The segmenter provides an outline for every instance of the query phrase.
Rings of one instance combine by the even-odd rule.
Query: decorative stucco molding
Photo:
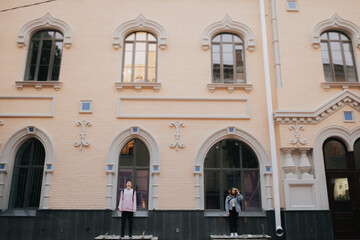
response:
[[[167,46],[167,35],[165,29],[160,24],[153,21],[146,19],[141,13],[136,19],[126,22],[120,25],[115,31],[113,37],[113,47],[117,49],[117,48],[121,48],[125,38],[129,33],[136,31],[147,31],[152,33],[156,36],[158,41],[158,45],[160,49],[165,49]]]
[[[251,92],[253,86],[254,85],[245,83],[243,84],[234,84],[210,83],[212,84],[207,84],[207,86],[210,92],[212,93],[216,90],[221,89],[227,89],[229,93],[232,93],[235,89],[239,89],[239,90],[243,89],[244,91],[248,93]]]
[[[311,36],[312,40],[312,44],[314,48],[319,48],[321,40],[320,39],[320,35],[325,31],[331,30],[335,30],[342,31],[350,35],[350,36],[353,42],[357,48],[360,48],[360,27],[351,21],[345,20],[340,17],[335,13],[328,19],[322,21],[315,25],[313,28]]]
[[[290,143],[293,144],[297,144],[298,148],[299,147],[301,143],[303,145],[307,144],[307,140],[305,139],[301,140],[300,137],[300,130],[304,130],[304,126],[300,125],[300,127],[296,122],[295,125],[288,126],[290,130],[294,130],[295,132],[295,139],[290,140]]]
[[[345,90],[340,93],[331,99],[327,102],[312,111],[275,111],[274,117],[276,124],[293,124],[297,123],[308,124],[315,124],[323,120],[344,106],[347,105],[352,107],[358,111],[360,111],[360,97],[356,94],[349,90]]]
[[[231,32],[237,34],[243,38],[246,50],[253,51],[255,47],[255,37],[253,32],[249,27],[242,23],[233,21],[230,17],[230,16],[226,14],[223,19],[222,21],[216,22],[208,26],[204,31],[202,37],[202,46],[204,50],[210,49],[211,47],[211,41],[213,37],[222,32]]]
[[[133,126],[122,131],[114,138],[110,145],[108,152],[106,173],[108,177],[107,189],[106,198],[106,209],[116,209],[117,190],[118,178],[118,166],[120,153],[123,147],[132,139],[136,138],[142,141],[148,149],[150,157],[150,161],[149,192],[149,202],[148,206],[149,210],[158,208],[158,176],[160,173],[160,154],[159,145],[154,136],[143,128],[137,126]]]
[[[65,47],[70,48],[72,44],[73,33],[71,27],[65,22],[59,19],[53,18],[51,14],[47,13],[46,15],[41,18],[33,20],[24,25],[20,30],[18,35],[17,42],[18,46],[20,47],[24,47],[29,41],[29,37],[36,31],[44,29],[48,29],[48,28],[60,31],[64,36],[64,43]]]
[[[43,87],[52,87],[56,90],[58,91],[59,90],[62,88],[63,82],[57,81],[36,81],[30,80],[32,81],[16,81],[15,83],[18,90],[22,90],[25,87],[35,87],[39,92],[42,88]]]
[[[177,152],[179,148],[184,148],[185,146],[184,144],[180,143],[180,126],[185,127],[185,124],[183,122],[175,121],[177,122],[172,122],[170,123],[170,127],[174,126],[176,128],[175,141],[176,142],[172,143],[169,144],[170,148],[176,148],[176,150]]]
[[[115,86],[118,91],[120,91],[123,89],[134,89],[137,91],[139,91],[143,89],[152,89],[156,92],[158,92],[159,91],[161,87],[161,83],[151,83],[143,82],[145,83],[139,82],[135,83],[129,82],[115,82]]]
[[[271,173],[271,163],[270,158],[262,143],[254,136],[244,130],[234,127],[228,127],[219,130],[215,132],[206,138],[201,144],[198,150],[194,159],[195,190],[195,197],[196,209],[203,210],[204,208],[204,179],[203,175],[204,171],[204,162],[207,154],[213,145],[222,140],[227,139],[235,139],[243,142],[249,146],[253,150],[256,155],[258,159],[259,164],[260,184],[262,203],[262,209],[272,209],[272,194],[270,177]]]
[[[39,140],[43,145],[45,150],[45,158],[43,178],[42,183],[39,209],[48,209],[48,201],[50,196],[51,176],[53,172],[54,167],[55,155],[55,150],[53,141],[49,134],[43,130],[35,126],[29,126],[19,130],[8,138],[3,147],[3,149],[0,155],[0,209],[7,209],[9,200],[11,184],[13,172],[15,157],[21,145],[31,138],[35,138]]]
[[[80,140],[79,142],[75,142],[74,145],[76,147],[80,147],[80,150],[82,150],[83,146],[86,147],[88,147],[90,145],[90,141],[85,141],[85,135],[86,135],[85,131],[85,127],[87,126],[91,126],[92,124],[91,122],[87,121],[80,121],[76,122],[76,124],[77,126],[81,125],[82,129],[80,135]]]

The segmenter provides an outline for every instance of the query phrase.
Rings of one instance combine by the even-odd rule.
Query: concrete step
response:
[[[238,235],[238,237],[230,237],[230,235],[210,235],[211,239],[214,240],[232,239],[247,239],[258,240],[262,240],[271,239],[271,236],[263,234],[240,234],[242,235]]]

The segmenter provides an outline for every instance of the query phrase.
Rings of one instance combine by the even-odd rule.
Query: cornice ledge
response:
[[[159,91],[161,87],[161,83],[157,83],[139,82],[135,83],[129,82],[115,82],[115,86],[118,91],[120,91],[123,89],[136,89],[134,90],[139,91],[142,89],[147,89],[151,88],[156,92],[158,92]]]
[[[132,20],[131,20],[120,25],[115,31],[113,37],[113,47],[116,49],[121,48],[125,38],[128,34],[134,31],[140,30],[144,31],[148,31],[154,34],[155,34],[156,37],[158,41],[158,47],[161,49],[165,49],[167,46],[167,35],[165,30],[163,26],[162,26],[158,23],[157,22],[146,19],[141,13],[136,19]]]
[[[344,90],[339,94],[334,97],[314,110],[312,111],[275,111],[274,116],[274,120],[276,124],[292,124],[296,123],[309,124],[316,124],[320,122],[344,106],[347,105],[352,107],[358,111],[360,111],[360,97],[354,93],[349,90]]]
[[[19,47],[24,47],[29,41],[29,37],[36,31],[48,28],[54,29],[60,31],[64,36],[64,46],[68,48],[70,48],[72,44],[73,33],[71,27],[65,22],[59,19],[54,18],[50,13],[47,13],[41,18],[33,20],[24,25],[20,30],[18,34],[17,41],[18,48]]]
[[[210,83],[212,84],[207,84],[207,86],[210,92],[213,93],[215,90],[220,89],[227,89],[229,93],[232,93],[235,89],[239,89],[239,90],[243,89],[248,93],[252,91],[253,85],[251,84],[242,83],[236,84],[217,83]]]
[[[331,88],[341,88],[345,90],[345,89],[352,88],[360,88],[360,83],[358,82],[322,82],[321,84],[322,86],[326,91],[330,89]]]
[[[360,48],[360,27],[354,23],[350,21],[343,19],[335,13],[330,17],[331,18],[322,21],[315,25],[313,28],[311,36],[312,42],[312,46],[315,48],[319,48],[321,40],[320,41],[320,36],[324,31],[333,30],[339,30],[349,34],[353,42],[357,48]]]
[[[246,25],[242,23],[233,21],[228,14],[226,14],[223,19],[222,21],[216,22],[208,26],[204,31],[202,37],[202,47],[205,51],[211,48],[211,41],[213,37],[214,37],[221,32],[231,32],[237,34],[243,38],[245,44],[245,48],[250,51],[253,51],[255,48],[255,36],[252,30]]]
[[[18,90],[22,90],[24,86],[25,87],[34,87],[38,90],[41,90],[42,87],[54,87],[55,90],[58,90],[62,88],[63,82],[57,81],[16,81],[16,86]]]

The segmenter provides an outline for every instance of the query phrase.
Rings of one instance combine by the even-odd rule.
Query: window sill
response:
[[[139,217],[141,218],[148,217],[148,211],[136,211],[134,215],[134,217]],[[117,218],[121,217],[122,215],[117,209],[116,211],[112,211],[112,217]]]
[[[241,212],[239,213],[239,217],[266,217],[266,213],[263,211],[259,212]],[[227,217],[227,213],[224,211],[204,211],[204,216],[207,217]]]
[[[341,88],[345,90],[346,89],[351,88],[349,87],[356,88],[360,88],[360,83],[358,82],[322,82],[321,84],[322,86],[326,91],[330,89],[331,88]]]
[[[24,86],[25,87],[35,87],[37,90],[41,90],[42,87],[54,87],[55,90],[59,90],[62,87],[63,83],[64,82],[56,81],[16,81],[16,86],[18,90],[22,90]]]
[[[116,82],[115,85],[116,89],[120,91],[123,89],[134,89],[137,91],[139,91],[144,88],[145,89],[153,88],[152,89],[157,92],[160,90],[161,86],[161,84],[159,83],[138,82],[137,83],[127,82]]]
[[[207,86],[210,92],[212,93],[216,90],[221,89],[227,89],[229,93],[231,93],[236,89],[240,89],[238,90],[244,89],[247,93],[251,92],[252,88],[252,84],[238,83],[240,84],[231,84],[217,83],[213,83],[211,84],[207,84]]]
[[[36,210],[29,210],[20,209],[16,210],[10,210],[0,211],[0,217],[35,217],[36,215]]]

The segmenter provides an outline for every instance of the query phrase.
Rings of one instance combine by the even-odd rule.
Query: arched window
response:
[[[323,153],[324,151],[325,166],[327,170],[329,170],[334,169],[332,170],[341,169],[347,169],[348,167],[346,156],[346,152],[347,152],[346,148],[342,142],[336,139],[330,139],[324,144],[324,148]]]
[[[15,159],[12,181],[10,196],[9,207],[10,209],[21,208],[39,208],[41,191],[42,185],[44,164],[45,158],[45,150],[41,142],[35,138],[31,138],[24,143],[20,148],[17,153]]]
[[[354,145],[354,155],[355,165],[356,169],[360,170],[360,139],[357,139],[357,140]],[[360,175],[359,177],[359,185],[360,183]]]
[[[63,47],[63,42],[64,38],[62,33],[52,30],[42,30],[33,34],[30,41],[27,63],[26,69],[25,80],[44,81],[58,81],[59,77],[61,62]]]
[[[210,210],[224,210],[224,202],[230,188],[234,187],[238,187],[244,197],[244,201],[242,203],[242,209],[245,211],[257,211],[261,209],[261,200],[259,172],[259,165],[257,157],[251,148],[246,144],[236,140],[223,140],[212,146],[206,156],[204,165],[205,193],[205,209]]]
[[[125,38],[124,47],[123,71],[122,82],[156,82],[157,76],[156,77],[157,57],[157,39],[151,33],[147,32],[134,32],[129,35]]]
[[[136,190],[137,198],[137,209],[139,210],[144,209],[142,210],[148,209],[149,180],[149,169],[150,157],[149,152],[147,148],[144,143],[137,139],[131,139],[123,148],[120,154],[119,161],[118,180],[118,184],[117,199],[120,195],[120,191],[126,188],[126,182],[131,181],[134,189]],[[118,198],[117,204],[119,200]]]
[[[245,74],[244,51],[244,44],[242,39],[238,36],[234,34],[230,33],[222,33],[215,36],[212,40],[212,71],[213,75],[212,80],[213,83],[246,83]]]
[[[354,59],[354,54],[351,40],[348,36],[343,33],[334,31],[328,31],[321,34],[321,48],[323,67],[326,82],[357,82],[357,72]]]

